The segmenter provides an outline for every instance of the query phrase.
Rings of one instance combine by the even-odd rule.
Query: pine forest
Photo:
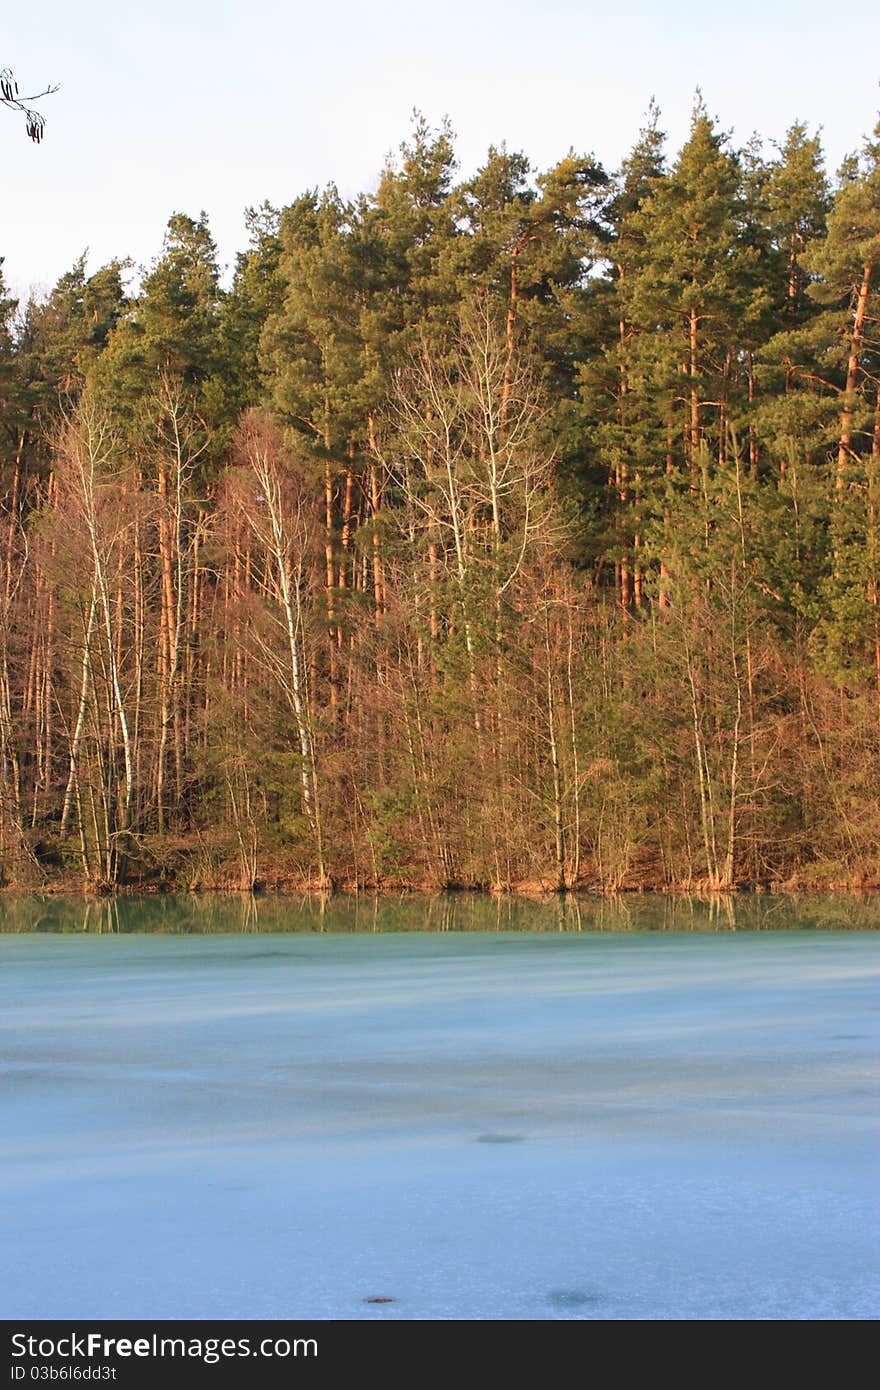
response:
[[[0,280],[0,586],[0,867],[8,888],[427,890],[462,887],[509,891],[869,887],[880,884],[880,126],[832,176],[815,133],[795,122],[781,141],[737,146],[698,98],[684,148],[669,151],[654,107],[619,171],[572,151],[545,172],[502,145],[463,181],[450,127],[420,117],[372,191],[348,201],[332,186],[248,212],[249,243],[226,283],[206,216],[172,215],[159,255],[137,280],[122,258],[90,273],[84,255],[47,294],[17,303]]]

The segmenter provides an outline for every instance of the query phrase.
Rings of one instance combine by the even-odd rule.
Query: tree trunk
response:
[[[845,487],[845,469],[852,445],[852,428],[856,389],[858,384],[860,357],[863,348],[864,332],[870,296],[873,265],[869,263],[864,268],[861,282],[857,294],[855,313],[851,332],[846,381],[840,427],[840,437],[838,449],[836,489],[839,493]]]

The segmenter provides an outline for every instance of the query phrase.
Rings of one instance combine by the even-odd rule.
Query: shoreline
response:
[[[668,885],[649,883],[608,888],[587,883],[555,888],[529,882],[498,887],[475,884],[360,884],[342,881],[323,886],[314,882],[289,880],[243,887],[223,883],[194,886],[137,882],[107,886],[56,882],[38,885],[0,884],[0,900],[17,898],[103,900],[139,898],[158,899],[178,897],[282,900],[286,898],[421,901],[472,897],[482,899],[545,903],[572,898],[612,901],[624,898],[676,898],[714,901],[768,897],[803,898],[829,896],[848,898],[871,898],[880,894],[880,883],[844,881],[815,884],[786,880],[740,882],[728,887],[712,887],[703,882]]]

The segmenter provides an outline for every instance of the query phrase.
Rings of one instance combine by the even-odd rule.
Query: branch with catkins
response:
[[[36,144],[42,141],[45,129],[45,119],[41,113],[29,104],[53,94],[59,90],[58,84],[47,86],[43,91],[27,96],[21,96],[16,79],[11,69],[7,67],[0,70],[0,102],[9,108],[23,113],[25,117],[27,134]]]

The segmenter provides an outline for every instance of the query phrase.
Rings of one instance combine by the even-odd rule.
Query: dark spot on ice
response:
[[[395,1301],[392,1297],[382,1296],[370,1296],[362,1300],[366,1303],[373,1304],[389,1304]]]
[[[831,1040],[862,1040],[866,1035],[860,1034],[839,1033],[839,1034],[830,1035]]]
[[[600,1304],[603,1300],[603,1295],[585,1290],[573,1289],[569,1290],[559,1290],[551,1291],[548,1296],[548,1301],[555,1306],[561,1308],[574,1308]]]
[[[505,1134],[501,1133],[495,1134],[490,1133],[478,1136],[476,1142],[487,1144],[507,1144],[523,1142],[526,1136],[512,1134]]]

